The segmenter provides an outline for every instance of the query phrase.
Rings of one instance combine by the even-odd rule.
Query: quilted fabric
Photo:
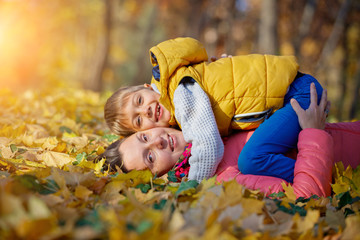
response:
[[[236,122],[232,121],[233,115],[261,112],[272,108],[272,113],[283,106],[283,99],[289,86],[294,79],[298,71],[299,66],[293,56],[277,56],[256,54],[223,58],[211,63],[208,62],[208,56],[204,47],[199,41],[191,38],[177,38],[165,41],[150,49],[150,59],[153,67],[159,67],[160,76],[159,80],[152,78],[152,83],[156,85],[161,94],[160,101],[167,109],[171,110],[172,116],[170,124],[175,125],[173,97],[175,91],[181,80],[187,77],[193,78],[203,89],[209,97],[219,130],[222,136],[227,136],[231,131],[231,129],[239,129],[246,130],[255,128],[262,122]]]

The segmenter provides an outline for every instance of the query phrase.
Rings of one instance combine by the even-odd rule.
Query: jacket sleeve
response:
[[[298,197],[302,196],[309,197],[313,194],[320,196],[329,196],[331,193],[331,184],[332,168],[334,163],[333,140],[331,136],[325,131],[317,129],[306,129],[300,132],[298,146],[299,153],[298,153],[294,171],[294,181],[293,186],[295,193]]]
[[[337,162],[341,161],[346,169],[350,165],[354,170],[360,163],[360,121],[353,122],[328,123],[324,129],[332,136],[334,143],[334,161]]]
[[[196,180],[199,182],[207,178],[214,176],[219,163],[223,157],[224,147],[215,119],[208,96],[206,94],[196,82],[183,84],[182,82],[175,91],[174,95],[175,113],[176,118],[181,125],[185,141],[192,143],[191,157],[189,159],[190,168],[188,178]]]
[[[294,180],[293,185],[294,191],[297,197],[309,197],[314,194],[320,196],[329,196],[331,192],[331,188],[330,184],[331,180],[332,168],[334,162],[333,155],[333,141],[331,136],[325,131],[317,129],[305,129],[300,132],[298,144],[299,153],[298,153],[294,171]],[[289,184],[285,181],[278,178],[265,176],[247,175],[241,174],[237,167],[237,159],[232,156],[232,161],[224,158],[226,164],[221,163],[217,173],[217,181],[226,181],[234,179],[239,183],[251,189],[258,189],[268,195],[275,192],[283,191],[282,182]],[[225,144],[225,156],[229,150]]]

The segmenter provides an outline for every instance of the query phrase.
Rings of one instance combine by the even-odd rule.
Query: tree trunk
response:
[[[339,39],[344,31],[345,19],[351,6],[352,0],[345,0],[342,4],[333,29],[322,51],[318,62],[316,68],[316,72],[323,68],[324,64],[324,63],[329,56],[333,51],[335,48],[337,44]],[[325,85],[327,85],[327,82],[325,78]]]
[[[152,34],[154,30],[154,25],[155,23],[157,10],[154,4],[149,4],[147,7],[150,8],[150,12],[148,16],[147,17],[147,23],[142,30],[143,33],[141,35],[142,39],[140,45],[139,44],[140,51],[138,51],[138,55],[136,59],[137,71],[132,84],[135,85],[140,85],[146,83],[150,83],[151,79],[151,68],[150,71],[146,71],[148,65],[149,66],[150,66],[150,62],[148,52],[151,46],[149,48],[148,44],[152,42],[151,41]],[[143,11],[145,11],[146,7],[145,7],[144,6]]]
[[[101,42],[101,49],[98,55],[97,63],[95,65],[94,74],[89,81],[85,83],[85,87],[94,91],[98,91],[98,92],[102,91],[103,87],[102,74],[106,67],[108,67],[109,63],[110,38],[112,25],[112,10],[111,12],[113,0],[105,0],[104,2],[105,6],[104,21],[104,31],[103,38]]]
[[[278,16],[277,9],[277,0],[265,0],[267,1],[262,1],[260,21],[259,32],[259,37],[258,41],[259,47],[259,53],[274,54],[278,53],[277,32],[277,14]]]
[[[344,42],[343,50],[344,48],[344,57],[343,62],[341,68],[341,73],[339,83],[340,86],[338,90],[340,93],[339,98],[337,101],[337,109],[336,118],[341,122],[344,117],[345,101],[347,85],[347,75],[348,57],[348,50],[346,42],[347,42],[346,37],[346,35],[345,34],[343,44]]]
[[[308,0],[305,6],[302,17],[301,22],[299,27],[299,31],[298,36],[295,40],[294,45],[295,51],[295,55],[298,56],[300,55],[299,51],[300,53],[301,44],[303,40],[309,32],[312,20],[313,20],[318,1],[316,0]]]
[[[359,97],[360,87],[360,59],[357,63],[357,70],[358,68],[354,81],[355,79],[354,87],[355,85],[353,96],[351,103],[350,110],[350,115],[349,113],[350,120],[355,119],[356,119],[356,114],[357,110],[359,107],[360,95]]]

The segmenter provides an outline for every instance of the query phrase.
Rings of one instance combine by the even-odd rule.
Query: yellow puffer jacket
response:
[[[209,97],[216,120],[219,131],[222,136],[226,136],[230,133],[232,129],[241,129],[246,130],[256,128],[263,120],[267,113],[272,113],[283,106],[283,99],[289,86],[295,78],[298,70],[298,65],[294,56],[281,56],[261,55],[257,54],[240,56],[229,58],[221,58],[215,62],[209,63],[207,54],[203,45],[197,40],[190,38],[179,38],[165,41],[150,49],[150,57],[153,67],[159,66],[160,79],[151,78],[153,82],[161,92],[160,102],[171,111],[172,118],[169,123],[173,125],[177,123],[174,117],[174,107],[173,100],[174,92],[181,80],[187,77],[191,77],[199,84]]]

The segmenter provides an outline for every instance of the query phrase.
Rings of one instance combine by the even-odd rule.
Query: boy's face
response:
[[[145,85],[149,88],[140,90],[136,92],[130,93],[125,107],[124,108],[125,115],[128,120],[127,124],[129,128],[135,131],[140,131],[145,130],[156,127],[169,127],[170,113],[163,105],[159,103],[160,94],[156,93],[149,85]]]
[[[136,133],[130,136],[120,145],[119,150],[122,153],[124,166],[128,170],[140,170],[149,169],[154,174],[160,176],[168,172],[175,164],[183,152],[186,145],[182,132],[172,128],[158,127],[160,128],[154,128]]]

